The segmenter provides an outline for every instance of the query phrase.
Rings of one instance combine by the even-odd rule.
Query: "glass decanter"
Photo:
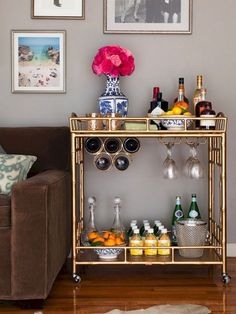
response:
[[[90,246],[90,240],[92,240],[96,235],[97,237],[97,231],[98,233],[95,223],[95,214],[96,198],[94,197],[88,197],[89,213],[89,218],[88,222],[83,231],[81,234],[81,241],[82,245],[86,246]]]
[[[115,233],[116,236],[121,237],[124,239],[125,233],[125,229],[123,224],[122,224],[120,216],[121,200],[119,197],[115,197],[114,200],[114,206],[115,214],[113,224],[111,230],[111,231]]]

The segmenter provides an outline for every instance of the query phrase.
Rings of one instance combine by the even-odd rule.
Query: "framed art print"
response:
[[[171,34],[191,34],[192,16],[192,0],[104,0],[104,33],[148,33]]]
[[[85,13],[84,15],[85,10],[84,5],[85,7],[85,0],[31,0],[32,2],[32,18],[51,19],[84,19],[85,17]]]
[[[12,93],[65,93],[65,31],[18,31],[14,30],[12,33]]]

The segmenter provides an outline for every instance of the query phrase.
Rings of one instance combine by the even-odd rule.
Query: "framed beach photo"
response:
[[[104,33],[143,33],[172,34],[191,34],[192,18],[192,0],[104,0]]]
[[[85,0],[31,0],[32,2],[32,18],[49,19],[84,19],[85,17]]]
[[[22,31],[12,30],[12,93],[65,93],[65,38],[66,34],[65,31]]]

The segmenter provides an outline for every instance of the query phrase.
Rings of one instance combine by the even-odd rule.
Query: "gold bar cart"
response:
[[[142,265],[159,264],[165,265],[172,264],[213,265],[221,265],[222,269],[222,279],[225,284],[229,283],[231,279],[227,272],[226,253],[227,238],[226,217],[226,140],[227,118],[222,115],[220,117],[210,118],[215,120],[215,130],[200,130],[193,127],[189,127],[189,119],[194,126],[196,121],[203,118],[188,117],[186,116],[181,117],[184,125],[184,129],[176,131],[153,129],[151,123],[154,118],[150,117],[115,118],[111,117],[106,118],[96,117],[92,118],[94,123],[103,121],[104,129],[92,129],[88,126],[91,121],[91,117],[80,117],[74,114],[70,118],[71,144],[72,172],[72,210],[73,224],[72,228],[73,232],[72,254],[73,262],[73,277],[76,282],[80,282],[81,278],[77,270],[79,265],[113,264],[144,264]],[[84,177],[85,173],[84,164],[84,140],[90,137],[94,137],[107,138],[111,137],[124,138],[130,137],[145,138],[156,138],[162,142],[169,141],[174,139],[184,143],[195,140],[200,141],[204,141],[208,146],[208,230],[209,237],[207,245],[190,247],[170,246],[171,253],[168,257],[156,256],[151,259],[145,256],[133,257],[129,254],[129,246],[113,247],[122,249],[122,253],[113,261],[100,260],[94,251],[94,247],[86,247],[81,245],[80,236],[84,226]],[[181,257],[178,253],[179,249],[192,249],[203,248],[204,252],[202,257],[195,259]],[[142,124],[142,129],[138,130],[117,129],[113,127],[116,122],[124,124],[127,122]],[[219,202],[217,203],[214,195],[216,186],[215,182],[217,169],[219,174],[218,179]],[[154,121],[163,120],[163,117],[157,116]]]

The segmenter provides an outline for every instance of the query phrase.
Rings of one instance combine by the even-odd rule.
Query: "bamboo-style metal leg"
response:
[[[77,187],[76,182],[76,138],[73,133],[71,136],[71,146],[72,166],[72,247],[72,260],[73,266],[72,264],[73,274],[73,279],[76,272],[76,236],[77,230],[76,211],[76,191]]]

